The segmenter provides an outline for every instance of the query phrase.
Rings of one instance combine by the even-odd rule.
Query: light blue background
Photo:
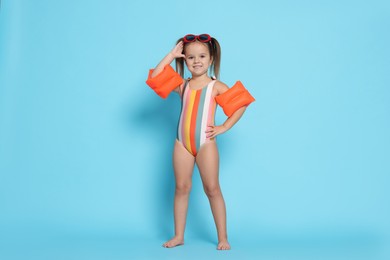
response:
[[[390,117],[390,5],[388,1],[192,1],[91,1],[14,0],[1,2],[0,21],[0,259],[238,259],[389,259],[390,211]],[[222,46],[221,80],[230,86],[240,79],[256,99],[232,130],[218,138],[221,158],[220,180],[227,205],[229,239],[233,248],[230,252],[217,252],[215,227],[207,199],[203,192],[199,174],[195,171],[186,232],[186,245],[169,251],[159,246],[173,235],[173,206],[174,184],[171,157],[180,104],[177,94],[163,101],[144,84],[147,74],[172,47],[177,39],[187,33],[208,33],[217,38]],[[226,116],[218,109],[217,122],[222,123]]]

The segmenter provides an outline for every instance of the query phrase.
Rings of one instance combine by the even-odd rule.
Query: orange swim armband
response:
[[[149,72],[148,78],[146,82],[146,84],[154,90],[160,97],[165,98],[177,87],[181,84],[182,84],[183,80],[179,74],[178,74],[169,64],[164,67],[163,71],[159,73],[159,74],[152,78],[151,75],[155,69],[151,69]]]
[[[246,106],[255,101],[254,97],[253,97],[243,85],[240,81],[238,81],[233,85],[234,86],[222,94],[215,97],[216,102],[222,107],[225,114],[229,117],[236,111],[240,108]]]

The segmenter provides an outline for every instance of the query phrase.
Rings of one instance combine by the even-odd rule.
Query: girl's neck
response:
[[[210,76],[209,78],[207,73],[197,76],[192,76],[191,80],[194,81],[205,81],[210,79]]]

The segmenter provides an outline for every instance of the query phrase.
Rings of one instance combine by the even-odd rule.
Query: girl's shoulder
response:
[[[219,95],[227,91],[229,88],[226,84],[218,80],[217,79],[214,85],[215,90],[216,88],[217,94],[218,95]]]

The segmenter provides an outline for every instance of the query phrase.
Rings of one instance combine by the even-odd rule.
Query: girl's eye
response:
[[[206,56],[203,55],[199,57],[203,58]]]
[[[193,59],[193,57],[188,57],[188,59]]]

